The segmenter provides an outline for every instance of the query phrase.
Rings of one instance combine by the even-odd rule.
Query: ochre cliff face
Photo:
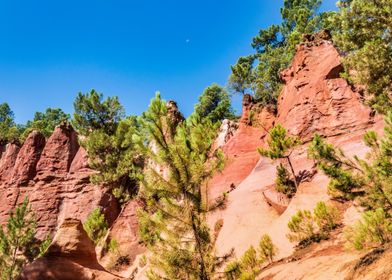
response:
[[[117,218],[120,209],[114,197],[103,187],[92,184],[89,178],[93,171],[88,168],[87,158],[84,150],[79,146],[75,131],[69,126],[56,127],[51,137],[45,142],[45,138],[39,132],[32,132],[28,137],[21,148],[13,144],[9,144],[2,155],[0,163],[0,222],[4,223],[8,216],[9,212],[27,196],[38,220],[39,230],[39,237],[53,233],[58,225],[66,218],[75,218],[84,221],[88,214],[95,208],[101,206],[110,224]]]
[[[278,112],[277,123],[281,124],[288,129],[291,134],[299,136],[304,140],[309,140],[315,132],[325,136],[330,136],[348,133],[368,127],[373,123],[373,115],[370,109],[363,105],[360,94],[353,89],[344,79],[340,78],[340,74],[343,69],[339,54],[330,41],[322,40],[309,46],[303,44],[298,47],[297,52],[290,67],[281,73],[285,85],[279,97],[278,104]]]
[[[72,280],[76,279],[87,280],[113,280],[121,278],[109,273],[98,263],[94,244],[89,238],[84,230],[81,221],[74,219],[65,219],[59,228],[52,242],[45,255],[26,267],[19,279],[24,280],[34,280],[51,279],[55,280],[62,279]]]
[[[361,95],[339,75],[342,70],[339,54],[330,41],[320,40],[309,44],[300,45],[290,67],[281,73],[285,84],[279,96],[277,110],[259,107],[249,95],[244,96],[242,117],[238,124],[225,122],[216,144],[226,154],[226,165],[222,173],[217,173],[208,183],[208,199],[212,201],[224,192],[228,192],[226,208],[212,213],[208,217],[211,229],[219,219],[223,224],[216,242],[217,253],[224,255],[234,248],[237,258],[251,245],[257,246],[262,234],[268,233],[279,250],[279,258],[289,257],[295,246],[286,239],[287,224],[291,216],[299,209],[313,209],[318,201],[328,201],[327,187],[328,178],[320,173],[315,173],[314,163],[307,156],[307,144],[315,132],[327,137],[329,141],[340,147],[349,155],[357,154],[362,157],[367,150],[361,139],[365,131],[370,128],[380,131],[382,127],[380,119],[367,107],[363,105]],[[116,239],[120,245],[121,255],[127,255],[131,262],[130,267],[118,273],[125,277],[130,277],[139,254],[146,252],[138,239],[137,208],[143,206],[136,200],[128,202],[120,213],[118,204],[105,187],[92,184],[89,178],[93,171],[89,168],[86,151],[78,145],[75,132],[69,127],[58,127],[47,141],[37,132],[32,133],[22,147],[12,144],[0,148],[0,222],[4,222],[9,212],[27,195],[38,218],[40,237],[58,231],[47,254],[26,268],[22,279],[118,279],[113,275],[105,272],[98,262],[92,243],[88,240],[79,220],[83,221],[93,208],[101,206],[111,227],[105,240]],[[295,170],[307,172],[312,175],[301,183],[297,193],[291,201],[282,198],[274,189],[277,162],[259,156],[257,148],[264,145],[269,129],[278,123],[282,124],[290,134],[300,137],[304,144],[293,151],[292,159]],[[310,257],[302,261],[279,264],[264,272],[265,279],[289,279],[293,277],[308,279],[342,279],[352,261],[358,259],[357,255],[343,252],[342,238],[331,241],[334,251],[323,250],[319,259]],[[111,257],[109,253],[100,258],[102,264],[107,263]],[[183,120],[179,115],[173,114],[175,120]],[[60,277],[59,271],[68,277]],[[312,274],[314,278],[305,278]],[[177,107],[171,103],[173,110]]]

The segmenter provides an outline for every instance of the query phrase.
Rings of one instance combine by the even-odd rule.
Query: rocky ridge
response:
[[[379,132],[382,128],[381,118],[364,105],[360,92],[339,76],[342,69],[339,54],[331,42],[322,37],[311,38],[299,47],[290,67],[281,73],[285,84],[279,97],[276,111],[270,108],[260,108],[250,95],[244,95],[242,117],[238,124],[227,121],[223,124],[216,145],[222,149],[226,156],[226,166],[222,173],[216,174],[208,184],[208,200],[214,200],[224,192],[228,193],[226,207],[211,214],[208,218],[212,228],[219,219],[223,224],[216,243],[218,253],[226,253],[233,248],[238,258],[251,245],[257,246],[262,234],[269,233],[279,250],[279,256],[282,260],[262,273],[259,279],[342,279],[349,277],[353,267],[362,254],[344,251],[341,234],[329,243],[324,243],[299,260],[288,260],[295,247],[286,238],[288,220],[298,209],[312,209],[318,201],[328,201],[327,189],[328,179],[320,173],[316,173],[313,162],[306,157],[307,143],[315,132],[327,137],[329,141],[342,148],[347,154],[363,156],[367,150],[361,139],[366,130],[372,128]],[[87,240],[78,220],[84,220],[90,211],[96,207],[102,207],[111,227],[106,239],[116,238],[131,261],[130,266],[117,274],[127,278],[134,275],[137,260],[146,250],[138,243],[136,211],[140,202],[130,201],[121,212],[114,199],[105,187],[92,184],[88,179],[93,171],[88,168],[87,154],[77,143],[74,131],[68,127],[59,127],[47,141],[37,132],[32,133],[21,148],[12,143],[1,149],[0,172],[0,221],[4,222],[8,212],[28,195],[34,209],[37,213],[41,236],[58,231],[46,256],[29,266],[23,275],[24,279],[115,279],[120,277],[105,272],[97,261],[97,256]],[[274,191],[275,168],[277,163],[259,156],[256,149],[264,144],[270,128],[277,123],[281,124],[293,135],[300,137],[304,144],[297,148],[292,155],[294,168],[311,175],[304,179],[295,197],[290,202]],[[60,264],[71,267],[75,274],[64,276],[42,276],[43,271],[51,271]],[[351,205],[345,213],[345,224],[351,224],[358,216],[358,210]],[[107,262],[107,256],[98,256],[105,267]],[[27,278],[33,271],[42,278]],[[182,120],[182,116],[173,113],[173,120]],[[374,277],[378,277],[377,267],[373,265]],[[143,273],[138,273],[135,279],[144,279]],[[359,279],[373,279],[364,277]]]

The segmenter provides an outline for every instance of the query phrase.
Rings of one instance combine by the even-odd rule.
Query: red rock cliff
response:
[[[281,73],[285,85],[279,97],[278,104],[278,114],[277,123],[280,123],[289,130],[290,133],[300,136],[303,140],[309,140],[315,132],[325,136],[337,135],[351,132],[365,128],[373,123],[373,118],[371,110],[367,107],[363,105],[360,94],[353,89],[340,75],[343,69],[339,54],[330,41],[325,40],[321,40],[310,45],[302,44],[297,48],[297,52],[290,67]]]
[[[88,168],[86,152],[79,146],[76,133],[70,126],[61,126],[56,128],[52,135],[46,142],[42,134],[34,131],[30,134],[21,148],[12,143],[8,145],[2,155],[0,162],[0,223],[5,222],[10,211],[17,205],[23,201],[24,197],[28,195],[32,208],[37,216],[39,227],[39,236],[54,232],[57,226],[66,218],[75,218],[83,221],[96,206],[102,208],[110,224],[115,220],[119,213],[119,207],[116,201],[106,188],[92,184],[89,178],[93,171]]]

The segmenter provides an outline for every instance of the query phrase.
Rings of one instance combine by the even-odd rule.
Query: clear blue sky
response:
[[[93,88],[106,95],[118,95],[128,114],[138,114],[145,110],[157,90],[161,91],[164,98],[176,100],[184,113],[189,114],[204,88],[214,82],[224,85],[230,72],[230,65],[236,62],[238,57],[251,52],[250,41],[259,29],[280,21],[279,9],[284,0],[139,0],[94,1],[86,0],[0,0],[0,103],[8,102],[15,114],[17,122],[22,123],[33,117],[35,111],[42,111],[49,107],[59,107],[72,114],[74,98],[78,92],[86,92]],[[323,10],[335,8],[335,0],[324,0]],[[234,101],[234,105],[238,110],[240,102],[238,96]]]

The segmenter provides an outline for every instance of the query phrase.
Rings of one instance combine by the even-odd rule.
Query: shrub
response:
[[[106,235],[108,228],[108,224],[106,220],[104,215],[99,208],[96,208],[89,214],[83,226],[86,232],[92,241],[96,244]]]
[[[257,253],[254,247],[252,245],[244,254],[241,259],[240,263],[241,267],[244,271],[252,271],[256,268],[259,263],[259,259],[257,257]]]
[[[299,242],[299,246],[306,246],[313,242],[317,242],[328,237],[330,231],[337,227],[339,220],[340,216],[336,207],[332,206],[328,206],[323,202],[319,202],[313,211],[313,215],[310,210],[299,210],[291,219],[288,224],[290,232],[287,236],[290,241],[294,241]]]
[[[37,222],[33,213],[29,205],[29,201],[26,197],[22,205],[18,206],[15,211],[11,212],[6,225],[0,227],[0,279],[5,279],[10,280],[17,279],[24,266],[30,262],[43,255],[49,246],[50,242],[50,238],[46,237],[43,241],[38,240],[35,236],[37,232]]]
[[[261,239],[259,243],[259,254],[263,260],[268,260],[271,264],[273,261],[273,257],[276,255],[277,251],[277,250],[272,241],[269,235],[265,234],[261,237]]]
[[[272,241],[269,235],[264,234],[261,238],[257,252],[253,245],[245,252],[239,261],[234,261],[228,264],[227,265],[224,271],[226,279],[230,280],[241,279],[245,280],[247,279],[254,280],[260,272],[260,266],[267,260],[270,262],[272,262],[277,250]]]
[[[119,253],[119,244],[117,240],[113,238],[114,239],[111,239],[108,245],[108,251],[112,253]]]
[[[284,165],[280,163],[276,168],[277,172],[277,177],[275,181],[276,185],[275,186],[276,191],[277,191],[284,194],[288,197],[290,198],[294,196],[296,192],[296,189],[295,184],[293,180],[291,180],[290,175],[288,171],[284,166]]]
[[[348,241],[348,245],[358,250],[368,249],[373,247],[377,247],[383,245],[392,241],[392,223],[390,217],[381,207],[373,211],[368,211],[363,214],[361,219],[354,225],[350,227],[346,230],[346,240]]]
[[[337,208],[329,205],[327,205],[323,202],[318,202],[313,212],[315,221],[318,226],[319,230],[323,231],[324,232],[329,232],[334,229],[335,229],[338,224],[338,223],[340,216],[338,211]]]
[[[291,241],[296,241],[301,242],[312,239],[315,235],[315,231],[316,231],[313,218],[311,212],[308,210],[299,210],[295,215],[291,217],[291,219],[288,224],[288,227],[291,233],[287,235],[288,239]]]
[[[228,263],[224,271],[225,275],[227,280],[235,280],[239,278],[241,274],[241,269],[240,264],[238,261],[234,261],[229,263]]]

